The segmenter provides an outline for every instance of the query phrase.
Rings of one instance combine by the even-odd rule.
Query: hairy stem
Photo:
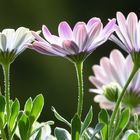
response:
[[[77,74],[78,84],[78,102],[77,109],[77,113],[81,119],[81,117],[83,108],[83,98],[84,94],[83,89],[83,62],[77,62],[79,63],[75,63],[76,70]]]
[[[121,94],[120,95],[116,103],[115,108],[111,116],[111,118],[109,128],[109,135],[110,139],[112,136],[112,132],[114,123],[115,117],[118,111],[119,106],[125,94],[126,90],[130,83],[137,71],[138,71],[139,67],[138,68],[135,64],[133,68],[133,69],[124,87]]]
[[[8,134],[10,137],[10,130],[8,124],[9,124],[10,110],[10,78],[9,80],[10,76],[9,77],[10,73],[9,75],[10,69],[10,64],[3,64],[4,77],[5,89],[6,104],[6,110],[7,116],[6,114],[7,118],[6,117],[7,120]]]

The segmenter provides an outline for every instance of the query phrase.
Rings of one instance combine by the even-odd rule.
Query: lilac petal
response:
[[[74,54],[78,54],[79,50],[78,46],[72,41],[66,40],[65,40],[62,45],[63,45],[63,47],[67,52],[68,50],[69,54],[73,54],[74,56]]]
[[[69,55],[69,54],[65,49],[60,46],[56,44],[51,44],[51,46],[53,49],[54,50],[63,56]]]
[[[64,55],[60,53],[55,50],[49,45],[49,47],[46,43],[40,42],[34,42],[33,46],[33,50],[34,49],[39,52],[47,55],[51,55],[58,56],[56,55],[60,56],[64,56]]]
[[[98,103],[107,101],[108,103],[108,101],[104,95],[97,95],[94,97],[94,101]]]
[[[97,95],[94,97],[94,101],[98,103],[99,103],[100,107],[100,108],[109,109],[107,110],[112,110],[114,107],[115,106],[113,102],[109,101],[104,95]]]
[[[104,43],[107,39],[106,38],[102,38],[102,41],[101,38],[97,38],[97,40],[93,40],[95,41],[88,47],[87,52],[92,53],[96,48]]]
[[[104,27],[102,35],[105,35],[107,39],[113,32],[114,32],[116,24],[116,19],[114,17],[113,19],[109,21],[107,25]]]
[[[55,35],[52,35],[52,37],[53,43],[51,44],[56,44],[60,46],[62,46],[63,39]]]
[[[86,44],[84,50],[85,51],[89,48],[94,41],[98,36],[100,33],[102,29],[102,25],[103,27],[102,23],[98,22],[96,22],[89,32],[88,35],[89,36]]]
[[[93,28],[94,24],[98,22],[101,22],[100,18],[92,17],[94,18],[92,18],[88,21],[87,26],[88,31],[92,29],[90,28]]]
[[[90,40],[94,40],[94,38],[98,37],[99,34],[103,27],[102,23],[100,22],[97,23],[96,22],[89,32],[89,38]]]
[[[122,33],[123,32],[121,32],[119,27],[116,28],[116,33],[118,37],[125,46],[126,49],[124,50],[127,52],[131,52],[132,50],[132,46],[130,40],[126,39],[125,35],[124,37]],[[121,46],[120,45],[120,47],[121,47]]]
[[[104,27],[104,29],[99,32],[101,34],[98,34],[98,35],[92,43],[88,48],[87,51],[90,52],[94,51],[97,47],[101,45],[106,41],[107,41],[107,40],[111,34],[112,34],[115,29],[116,23],[115,25],[116,20],[115,19],[111,19],[113,20],[110,20],[108,24]],[[101,27],[102,29],[102,24]]]
[[[127,18],[128,34],[129,34],[130,40],[134,47],[135,45],[136,47],[136,31],[137,27],[138,19],[135,13],[131,12],[131,14],[130,12]]]
[[[101,88],[103,85],[103,83],[95,77],[94,76],[90,76],[89,79],[90,82],[98,88]]]
[[[131,55],[128,55],[126,58],[124,66],[124,68],[128,68],[126,69],[125,70],[124,75],[127,80],[130,75],[130,73],[133,67],[133,63]]]
[[[33,31],[31,32],[33,36],[34,36],[37,41],[47,42],[43,39],[43,38],[38,35],[35,31]]]
[[[109,75],[108,80],[110,80],[110,82],[114,81],[114,80],[111,69],[111,65],[109,59],[107,57],[103,57],[100,61],[100,64],[103,69],[103,72],[107,75]]]
[[[54,52],[53,54],[49,46],[47,47],[45,46],[44,48],[44,44],[43,46],[41,42],[34,42],[33,45],[29,45],[28,47],[35,50],[36,51],[43,54],[55,56]]]
[[[98,80],[102,81],[102,84],[107,84],[108,83],[108,79],[107,81],[108,78],[108,75],[105,74],[102,68],[103,67],[101,67],[98,65],[94,65],[92,68],[93,71],[95,76]]]
[[[59,36],[65,39],[72,40],[73,33],[72,32],[71,28],[67,22],[61,22],[58,27],[58,30]]]
[[[124,16],[121,12],[117,12],[116,17],[117,17],[117,21],[121,31],[122,32],[126,34],[127,31],[126,26],[126,21]]]
[[[44,24],[42,27],[42,32],[46,40],[50,43],[52,43],[53,39],[52,41],[52,35],[49,30]]]
[[[127,31],[128,33],[126,26],[126,21],[124,16],[121,12],[117,12],[117,20],[119,27],[121,33],[126,40],[127,44],[130,46],[132,46],[130,40],[128,36],[128,35]]]
[[[123,69],[124,65],[125,58],[124,57],[120,52],[121,51],[119,51],[115,49],[115,50],[112,51],[110,55],[110,60],[111,62],[114,66],[116,70],[118,70]]]
[[[115,43],[119,46],[125,51],[128,52],[128,50],[126,48],[125,44],[122,44],[124,43],[120,41],[116,36],[112,34],[109,39]]]
[[[75,39],[75,41],[79,48],[79,51],[82,51],[83,49],[84,46],[85,48],[85,44],[87,40],[87,35],[86,24],[83,22],[78,22],[75,26],[73,31],[73,35]]]
[[[115,50],[113,50],[110,55],[110,60],[112,68],[112,74],[114,78],[114,80],[115,78],[117,82],[120,83],[120,86],[123,86],[125,83],[127,79],[124,78],[124,74],[123,76],[124,70],[123,72],[124,68],[125,58],[123,56],[120,52],[121,51]]]
[[[108,102],[110,101],[106,102],[102,102],[99,104],[101,109],[102,108],[109,110],[113,110],[115,105],[115,104],[112,103],[114,102]]]
[[[138,49],[137,51],[140,51],[140,19],[139,22],[138,21],[136,32],[137,30],[136,35],[136,42],[137,44],[136,45]]]

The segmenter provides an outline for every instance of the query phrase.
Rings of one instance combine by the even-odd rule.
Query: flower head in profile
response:
[[[5,29],[1,31],[3,32],[0,32],[0,63],[11,63],[15,58],[17,56],[26,49],[28,43],[31,43],[34,39],[33,35],[32,35],[30,30],[27,28],[23,27],[19,27],[17,30],[11,29]]]
[[[121,92],[132,70],[133,66],[134,65],[132,60],[131,55],[129,55],[125,58],[121,53],[119,50],[113,50],[111,53],[109,58],[105,57],[103,57],[100,61],[100,65],[94,65],[93,68],[94,76],[90,76],[89,79],[91,82],[96,88],[97,89],[90,89],[90,92],[93,92],[99,94],[95,96],[94,100],[99,103],[101,108],[112,109],[114,108],[115,102],[117,100],[115,100]],[[134,110],[133,111],[133,112],[140,113],[140,69],[136,74],[128,87],[124,98],[122,102],[123,102],[123,106],[127,106]]]
[[[116,35],[111,35],[110,40],[111,40],[121,47],[122,49],[131,54],[132,58],[134,62],[135,63],[139,65],[140,65],[140,38],[139,40],[140,36],[140,20],[139,22],[137,16],[134,12],[130,12],[127,17],[126,19],[123,14],[121,12],[117,12],[116,17],[117,17],[117,21],[118,25],[116,25],[115,31]]]
[[[100,45],[104,43],[107,40],[114,30],[116,20],[114,19],[110,20],[107,25],[103,28],[103,26],[101,20],[98,18],[94,17],[89,20],[87,24],[83,22],[77,22],[73,29],[71,28],[67,22],[61,22],[58,27],[58,36],[54,35],[51,34],[48,28],[44,25],[43,24],[42,29],[43,35],[45,39],[44,39],[34,32],[33,33],[33,34],[36,39],[36,41],[29,47],[41,53],[48,55],[55,56],[59,56],[66,57],[74,61],[75,61],[78,59],[83,60],[91,53]]]

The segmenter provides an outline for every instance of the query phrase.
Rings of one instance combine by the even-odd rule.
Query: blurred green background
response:
[[[42,114],[39,120],[42,121],[55,120],[55,126],[65,127],[64,125],[56,120],[51,110],[51,106],[54,106],[59,113],[64,117],[70,120],[76,111],[77,101],[77,84],[75,70],[73,65],[68,61],[62,58],[58,57],[53,57],[42,55],[31,50],[27,50],[19,56],[12,65],[11,70],[11,96],[13,100],[16,96],[19,99],[22,105],[22,109],[25,102],[30,96],[34,97],[38,94],[42,93],[45,98],[45,106]],[[17,28],[20,26],[24,26],[36,31],[37,30],[41,30],[42,23],[48,26],[52,33],[57,34],[57,27],[60,21],[66,20],[69,24],[73,27],[76,22],[81,20],[87,22],[91,17],[95,16],[100,17],[105,25],[107,22],[108,18],[112,18],[115,17],[116,11],[122,11],[126,15],[131,11],[136,12],[139,17],[140,11],[139,1],[129,0],[101,0],[103,1],[95,0],[31,0],[0,0],[0,30],[7,28]],[[84,108],[83,116],[86,114],[90,106],[93,105],[94,113],[94,119],[93,126],[97,119],[97,114],[99,109],[98,104],[94,104],[93,100],[94,94],[87,91],[94,86],[88,80],[89,75],[93,74],[91,68],[93,64],[98,64],[101,57],[104,56],[108,56],[110,51],[114,48],[117,48],[117,46],[109,41],[103,45],[93,52],[91,56],[87,59],[84,65],[84,85],[85,89]],[[3,78],[2,69],[0,69],[0,84],[3,91]]]

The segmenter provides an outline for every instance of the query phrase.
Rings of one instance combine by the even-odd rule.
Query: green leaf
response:
[[[20,108],[20,104],[17,98],[13,103],[11,109],[11,114],[9,124],[10,130],[12,131],[15,123],[16,121],[16,119],[19,113]]]
[[[32,108],[32,98],[30,97],[26,102],[24,108],[24,110],[27,116],[29,116],[30,113]]]
[[[32,125],[34,121],[36,121],[38,118],[39,117],[44,105],[44,100],[43,95],[39,94],[41,95],[37,95],[33,102],[33,106],[32,107],[29,119],[30,119],[30,125]]]
[[[20,119],[21,119],[22,115],[23,115],[23,111],[19,111],[15,124],[13,129],[11,135],[14,135],[16,129]]]
[[[40,129],[35,139],[36,140],[41,140],[41,138],[42,130]]]
[[[133,133],[128,136],[128,140],[139,140],[139,135],[137,133]]]
[[[71,123],[72,125],[72,131],[71,129],[72,136],[72,140],[79,140],[80,136],[81,126],[81,121],[78,115],[76,113],[73,118]]]
[[[18,125],[19,129],[20,136],[22,140],[27,140],[28,139],[28,135],[29,123],[29,119],[28,118],[24,113],[19,121]]]
[[[104,124],[104,127],[101,131],[102,140],[108,140],[108,125],[109,121],[108,123],[109,117],[108,112],[106,110],[102,109],[99,114],[98,117],[99,122]]]
[[[120,117],[120,119],[115,131],[115,137],[118,137],[125,128],[128,123],[130,116],[130,112],[128,108],[126,109],[125,109],[122,113]]]
[[[4,117],[5,118],[4,116],[5,108],[6,103],[5,98],[4,96],[0,95],[0,127],[3,127],[5,121]]]
[[[96,134],[100,132],[101,129],[103,129],[104,125],[103,123],[98,123],[95,127],[93,134],[91,138],[91,140],[93,140]]]
[[[122,139],[123,140],[139,140],[139,135],[135,132],[132,130],[127,130],[124,135]]]
[[[54,131],[55,136],[57,139],[58,140],[70,140],[71,138],[71,137],[68,131],[62,128],[56,127]]]
[[[69,126],[70,128],[71,126],[71,124],[65,119],[56,111],[54,107],[52,107],[52,111],[53,111],[55,116],[59,121],[63,122]]]
[[[47,125],[53,125],[55,123],[53,121],[49,121],[45,123],[41,123],[41,125],[33,131],[31,135],[29,136],[31,136],[39,131],[44,127]]]
[[[85,119],[82,125],[81,130],[81,135],[83,133],[85,129],[89,126],[92,120],[93,116],[92,106],[91,106],[88,113],[87,114]]]

